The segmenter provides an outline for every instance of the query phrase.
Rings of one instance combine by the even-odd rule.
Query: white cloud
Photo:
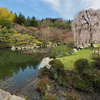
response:
[[[80,10],[92,8],[95,9],[100,9],[100,0],[42,0],[47,3],[51,6],[53,10],[59,13],[62,18],[67,19],[73,19],[75,14],[77,14]]]
[[[52,8],[57,11],[60,11],[60,0],[42,0],[45,2],[51,5]]]
[[[18,3],[22,5],[23,6],[17,6],[15,5],[18,10],[19,8],[19,11],[23,9],[27,9],[25,10],[29,9],[29,12],[33,12],[33,14],[35,13],[36,15],[42,16],[48,16],[51,14],[52,14],[51,16],[55,16],[56,18],[59,17],[65,19],[73,19],[76,14],[80,11],[84,9],[87,9],[92,8],[96,10],[96,9],[100,9],[100,0],[2,0],[6,2],[6,1],[13,5],[13,3],[16,4],[14,3],[18,4]],[[44,15],[41,14],[42,15],[38,15],[40,14],[38,12],[44,12],[43,13]],[[4,5],[7,3],[3,4]],[[48,13],[49,10],[49,14]],[[50,12],[51,11],[53,12]]]

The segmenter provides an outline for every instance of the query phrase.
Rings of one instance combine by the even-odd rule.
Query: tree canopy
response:
[[[15,14],[11,12],[10,14],[9,11],[7,8],[0,8],[0,25],[3,27],[7,27],[8,29],[11,25],[11,24],[13,21],[15,17]]]
[[[89,45],[93,46],[93,43],[97,43],[100,42],[100,12],[99,8],[98,10],[88,9],[90,10],[83,10],[78,13],[75,17],[72,23],[72,30],[74,34],[74,40],[76,45],[77,43],[77,47],[85,46],[87,44],[91,44]]]

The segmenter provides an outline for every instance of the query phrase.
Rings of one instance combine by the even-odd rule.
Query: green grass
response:
[[[65,69],[74,70],[74,65],[75,61],[79,59],[80,58],[85,58],[89,60],[89,64],[92,60],[90,57],[91,53],[92,55],[92,49],[91,51],[88,47],[87,49],[83,49],[78,51],[77,52],[72,54],[72,55],[64,57],[58,58],[56,59],[60,59],[64,65],[64,67]]]

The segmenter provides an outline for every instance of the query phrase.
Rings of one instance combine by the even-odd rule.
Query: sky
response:
[[[4,8],[6,7],[9,11],[13,11],[12,12],[17,14],[18,16],[21,11],[21,14],[25,16],[26,19],[29,16],[31,19],[34,15],[36,19],[39,20],[47,18],[62,18],[64,20],[73,20],[75,15],[77,15],[79,11],[84,10],[88,10],[89,8],[93,8],[94,10],[99,9],[100,9],[100,0],[1,0],[0,3],[0,7]]]

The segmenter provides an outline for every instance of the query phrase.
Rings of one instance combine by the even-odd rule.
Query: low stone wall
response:
[[[13,95],[12,95],[8,92],[6,92],[0,89],[0,100],[24,100],[26,99]]]

